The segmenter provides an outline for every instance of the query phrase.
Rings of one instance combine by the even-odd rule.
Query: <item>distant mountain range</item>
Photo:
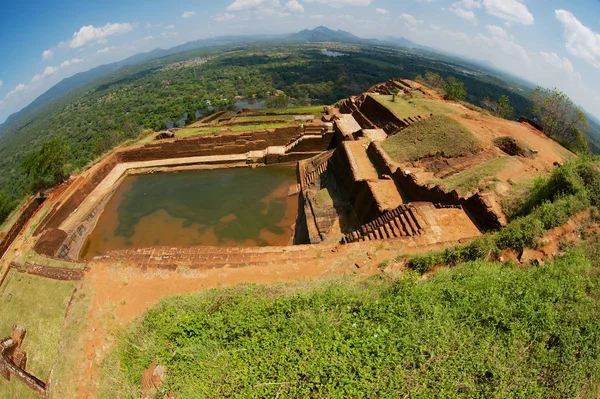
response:
[[[401,47],[428,49],[403,38],[388,38],[382,41],[374,39],[363,39],[343,30],[335,31],[324,26],[320,26],[311,30],[307,30],[287,35],[224,36],[193,41],[168,49],[162,49],[158,48],[146,53],[137,54],[121,61],[96,67],[88,71],[79,73],[64,79],[51,88],[21,110],[9,116],[5,122],[0,125],[0,136],[4,129],[28,114],[56,99],[93,81],[107,76],[123,67],[137,63],[147,61],[201,48],[227,44],[259,42],[268,40],[299,43],[336,42],[341,43],[384,44]]]
[[[149,52],[137,54],[121,61],[96,67],[88,71],[79,73],[64,79],[48,90],[23,109],[9,116],[5,122],[0,125],[0,137],[7,127],[52,101],[61,97],[98,79],[105,77],[126,66],[161,58],[180,53],[213,46],[233,44],[243,44],[255,42],[265,42],[269,41],[291,43],[320,43],[324,42],[343,43],[351,43],[369,45],[382,45],[440,53],[444,53],[430,47],[422,46],[402,37],[389,37],[382,39],[365,39],[358,37],[347,31],[329,29],[323,25],[311,30],[307,29],[296,33],[284,35],[267,35],[227,36],[191,41],[184,44],[167,49],[158,48]],[[590,116],[590,124],[594,130],[600,131],[600,121]],[[597,140],[600,144],[600,135]],[[490,64],[484,66],[490,68]]]

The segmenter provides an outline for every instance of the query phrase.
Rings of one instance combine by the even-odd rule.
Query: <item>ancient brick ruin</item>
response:
[[[3,338],[0,342],[0,375],[8,381],[13,377],[18,379],[32,390],[42,396],[46,396],[46,383],[32,374],[26,371],[27,357],[27,353],[23,350],[22,345],[26,335],[26,329],[14,325],[11,336]]]

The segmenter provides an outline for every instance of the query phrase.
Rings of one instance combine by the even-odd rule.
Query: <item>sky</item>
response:
[[[121,60],[135,54],[158,48],[168,48],[193,40],[231,34],[271,34],[290,33],[323,25],[335,29],[342,29],[364,38],[406,37],[414,42],[490,64],[545,87],[555,87],[565,92],[579,105],[600,119],[600,0],[210,0],[188,0],[166,2],[162,0],[125,0],[79,1],[25,0],[16,2],[3,2],[0,19],[0,123],[64,78],[100,65]]]

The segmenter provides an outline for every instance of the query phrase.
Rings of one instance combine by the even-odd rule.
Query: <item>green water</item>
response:
[[[244,246],[289,245],[293,237],[293,225],[297,216],[298,196],[287,196],[289,187],[296,184],[296,170],[291,167],[264,167],[253,169],[244,167],[209,170],[201,170],[128,176],[117,190],[107,205],[87,243],[82,256],[88,258],[114,249],[135,248],[158,246],[192,246],[197,245]]]

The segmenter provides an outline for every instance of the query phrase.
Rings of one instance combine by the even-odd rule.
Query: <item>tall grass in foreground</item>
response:
[[[600,376],[600,314],[598,268],[587,259],[583,249],[577,249],[546,266],[522,269],[496,263],[472,262],[441,272],[429,281],[420,281],[415,274],[396,280],[379,277],[361,281],[348,279],[299,285],[246,286],[216,289],[165,300],[151,309],[123,335],[116,351],[104,365],[100,398],[136,397],[143,371],[155,360],[169,371],[164,393],[170,390],[179,398],[230,397],[368,397],[547,398],[594,397]]]

